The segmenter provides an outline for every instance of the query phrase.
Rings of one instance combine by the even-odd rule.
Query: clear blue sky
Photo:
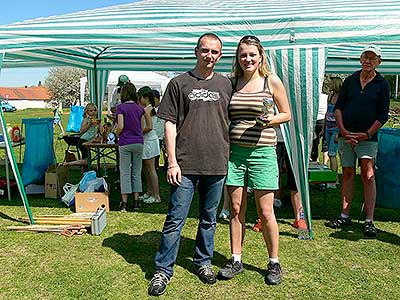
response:
[[[0,11],[0,25],[8,24],[19,21],[40,17],[44,17],[69,13],[84,10],[128,3],[138,1],[132,0],[6,0],[6,4],[3,4]],[[2,69],[0,76],[0,86],[26,86],[37,85],[39,81],[43,82],[47,76],[48,72],[48,68],[25,68],[23,69]]]

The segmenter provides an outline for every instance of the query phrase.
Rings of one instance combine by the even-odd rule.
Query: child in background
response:
[[[61,131],[61,135],[64,135],[65,133],[63,126],[62,127],[61,117],[63,114],[62,105],[62,101],[57,101],[55,107],[53,111],[54,116],[53,127],[54,129],[55,125],[58,125]]]
[[[154,95],[152,90],[149,86],[144,86],[138,90],[139,104],[143,106],[146,114],[150,114],[151,118],[151,126],[143,126],[144,147],[143,148],[143,172],[146,180],[147,192],[138,199],[142,200],[145,203],[156,203],[161,202],[158,177],[155,166],[155,158],[160,155],[160,150],[158,137],[156,132],[153,128],[153,124],[155,123],[157,118],[155,110]],[[144,120],[143,116],[142,120]]]
[[[330,165],[330,169],[336,172],[336,183],[327,185],[328,188],[336,188],[340,184],[339,179],[337,172],[338,168],[337,158],[338,144],[338,139],[339,129],[336,123],[335,110],[335,105],[342,85],[342,81],[340,77],[333,77],[330,79],[329,86],[330,92],[328,98],[327,112],[325,118],[325,132],[326,140],[328,147],[328,153]]]

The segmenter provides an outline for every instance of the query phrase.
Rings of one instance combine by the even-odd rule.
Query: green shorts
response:
[[[374,141],[362,141],[358,144],[354,146],[348,143],[346,143],[344,138],[340,137],[338,142],[340,158],[341,158],[342,167],[355,167],[357,158],[375,159],[377,154],[378,147],[378,143]]]
[[[279,173],[277,161],[276,151],[274,146],[245,147],[234,144],[230,144],[230,155],[228,165],[228,172],[226,180],[226,185],[233,186],[247,186],[254,189],[261,190],[277,190],[279,187],[278,183],[279,179]]]

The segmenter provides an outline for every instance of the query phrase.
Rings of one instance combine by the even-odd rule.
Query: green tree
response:
[[[396,83],[396,75],[384,75],[384,78],[388,81],[390,88],[390,92],[391,98],[395,98],[395,93],[396,93],[395,89]]]
[[[76,103],[80,97],[80,78],[86,76],[86,70],[72,67],[54,67],[49,70],[49,74],[45,81],[45,86],[47,87],[52,98],[53,99],[62,101],[64,106],[69,106]]]

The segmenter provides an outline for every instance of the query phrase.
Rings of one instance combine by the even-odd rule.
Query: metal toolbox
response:
[[[91,234],[94,235],[100,235],[106,226],[106,209],[104,208],[98,208],[91,218]]]

